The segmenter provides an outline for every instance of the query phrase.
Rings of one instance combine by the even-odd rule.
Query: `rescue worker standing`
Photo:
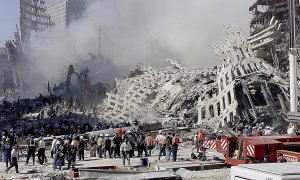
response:
[[[145,142],[147,150],[147,155],[150,156],[151,156],[151,152],[153,148],[153,139],[150,135],[150,133],[147,134],[149,135],[145,138]]]
[[[199,147],[200,151],[203,151],[203,139],[204,139],[203,135],[203,131],[201,130],[199,130],[197,134],[197,138],[199,143]]]
[[[80,159],[84,160],[84,150],[86,143],[83,136],[80,136],[79,147],[78,148],[79,156],[79,160],[82,160]]]
[[[172,147],[172,139],[171,134],[170,132],[167,136],[166,144],[165,151],[166,149],[166,154],[165,158],[166,160],[170,160],[171,153]]]
[[[123,142],[120,147],[120,151],[122,152],[123,165],[125,166],[125,161],[127,158],[128,164],[129,167],[130,165],[130,155],[132,147],[128,140],[123,140]]]
[[[102,158],[103,147],[104,143],[103,134],[100,134],[97,141],[97,153],[99,158]]]
[[[33,160],[33,165],[35,165],[35,156],[36,146],[36,142],[34,141],[34,137],[32,136],[30,136],[24,141],[28,143],[28,147],[27,156],[26,165],[28,165],[28,162],[31,156],[32,156]]]
[[[106,160],[106,151],[108,151],[110,158],[112,158],[111,153],[111,141],[108,134],[105,135],[104,144],[104,157]]]
[[[160,149],[158,160],[160,160],[161,155],[165,153],[166,143],[167,140],[166,133],[165,133],[159,137],[158,140],[159,145]]]
[[[113,141],[115,146],[114,153],[114,157],[115,159],[117,155],[120,159],[121,158],[120,149],[120,145],[122,142],[122,140],[118,133],[116,133],[115,138],[114,136]]]
[[[10,166],[12,164],[11,160],[11,156],[12,146],[11,142],[9,138],[6,138],[6,141],[4,145],[4,153],[6,165],[6,168],[10,167],[8,166],[8,162]]]
[[[68,148],[67,152],[68,168],[69,169],[72,165],[72,168],[74,168],[76,159],[76,153],[77,149],[75,145],[75,143],[71,143],[71,144]]]
[[[5,171],[7,174],[9,170],[14,166],[15,166],[16,173],[19,173],[18,168],[18,148],[16,144],[11,152],[11,157],[12,163]]]
[[[177,159],[177,153],[178,149],[179,139],[175,133],[173,133],[172,142],[172,157],[173,155],[172,161],[174,161],[174,163]]]

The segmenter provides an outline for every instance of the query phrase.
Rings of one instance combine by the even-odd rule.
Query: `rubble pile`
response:
[[[253,125],[264,122],[267,125],[272,126],[274,131],[286,130],[285,114],[288,110],[289,106],[288,87],[287,76],[283,74],[267,62],[257,56],[259,49],[272,43],[280,23],[273,18],[266,29],[248,38],[244,36],[237,26],[224,26],[229,38],[225,42],[215,46],[215,51],[221,64],[212,68],[204,69],[188,70],[174,60],[167,59],[171,66],[163,68],[155,68],[149,67],[132,70],[130,76],[122,80],[118,80],[115,89],[109,93],[100,108],[104,119],[111,119],[117,121],[122,121],[128,119],[146,119],[145,116],[150,116],[154,119],[164,118],[168,119],[172,118],[182,122],[185,126],[195,124],[205,124],[216,129],[225,126],[236,129],[243,129],[245,125]]]

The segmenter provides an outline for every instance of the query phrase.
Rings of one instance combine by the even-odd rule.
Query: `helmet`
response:
[[[10,139],[8,138],[6,138],[6,142],[10,141]]]
[[[109,135],[107,134],[105,134],[105,137],[109,137]]]
[[[103,137],[105,135],[101,134],[100,133],[100,137]]]
[[[80,136],[80,139],[84,139],[84,137],[82,136]]]
[[[159,134],[162,134],[162,130],[159,130]]]
[[[6,140],[6,136],[2,136],[3,141],[5,138]]]

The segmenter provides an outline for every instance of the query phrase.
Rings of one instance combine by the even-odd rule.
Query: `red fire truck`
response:
[[[270,162],[277,162],[277,156],[281,155],[290,162],[300,162],[300,136],[292,135],[285,135],[283,136],[266,136],[244,137],[233,137],[229,138],[227,137],[223,137],[219,140],[215,140],[207,138],[203,139],[203,147],[207,149],[214,149],[219,152],[224,154],[225,158],[225,163],[232,165],[237,165],[242,164],[263,162],[265,157]]]

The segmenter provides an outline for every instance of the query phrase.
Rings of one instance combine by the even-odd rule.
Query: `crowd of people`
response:
[[[63,165],[68,168],[75,168],[76,160],[83,161],[85,160],[86,149],[89,151],[90,157],[107,158],[121,158],[124,166],[126,162],[130,167],[130,158],[135,157],[142,157],[153,156],[154,151],[158,151],[158,160],[160,160],[162,156],[165,156],[165,160],[169,160],[176,161],[179,141],[179,137],[175,133],[159,131],[155,138],[148,133],[147,134],[134,129],[126,131],[119,127],[113,137],[109,136],[109,134],[92,134],[88,136],[79,136],[77,133],[73,134],[58,136],[52,136],[53,138],[50,149],[51,155],[51,160],[53,164],[53,170],[57,169],[61,170]],[[1,143],[1,154],[0,158],[7,166],[6,173],[14,166],[18,174],[18,163],[19,155],[21,152],[19,147],[20,141],[24,141],[27,145],[26,151],[27,149],[26,166],[31,160],[34,166],[36,162],[36,154],[37,156],[37,162],[42,165],[46,162],[50,162],[49,157],[46,156],[46,144],[42,136],[40,136],[37,141],[34,136],[29,134],[27,138],[23,140],[18,139],[18,136],[12,131],[6,132],[5,130],[2,134]]]

